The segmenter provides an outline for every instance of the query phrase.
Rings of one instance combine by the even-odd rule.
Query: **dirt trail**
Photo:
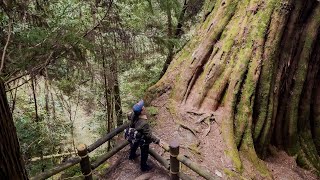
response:
[[[95,172],[95,175],[100,179],[124,180],[144,180],[148,179],[149,180],[168,180],[170,179],[169,175],[169,171],[168,171],[164,168],[155,160],[153,158],[149,156],[147,163],[153,168],[150,171],[146,172],[141,172],[140,167],[140,157],[139,157],[134,160],[133,161],[128,159],[129,149],[129,147],[126,147],[118,153],[113,157],[108,160],[108,163],[112,164],[110,168],[106,171],[101,172],[103,173]]]

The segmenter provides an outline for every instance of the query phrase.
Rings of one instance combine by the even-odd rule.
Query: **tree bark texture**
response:
[[[14,124],[6,96],[4,84],[0,77],[0,128],[1,126],[0,135],[0,177],[4,179],[28,179],[27,175],[21,155],[20,148]]]
[[[176,54],[166,73],[159,82],[150,88],[146,96],[147,102],[169,91],[171,102],[177,103],[181,106],[199,111],[215,112],[219,107],[224,109],[222,128],[222,134],[227,148],[225,152],[231,158],[236,169],[241,171],[243,167],[239,153],[244,155],[263,173],[266,168],[260,160],[266,157],[268,148],[271,143],[284,150],[290,155],[296,155],[299,164],[320,174],[320,90],[319,86],[320,40],[320,3],[315,0],[267,0],[206,0],[206,13],[203,22],[198,26],[195,34],[182,51]]]

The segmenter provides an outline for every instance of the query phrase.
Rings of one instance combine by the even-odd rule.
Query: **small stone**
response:
[[[220,177],[222,177],[222,173],[217,170],[215,170],[215,174]]]

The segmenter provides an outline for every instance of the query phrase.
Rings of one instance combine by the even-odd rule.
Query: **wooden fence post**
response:
[[[178,177],[180,163],[179,162],[177,159],[177,157],[179,153],[179,143],[175,141],[171,142],[169,146],[170,148],[170,168],[171,180],[179,180],[179,175]]]
[[[78,149],[78,154],[81,158],[80,165],[81,167],[81,171],[84,176],[85,176],[85,180],[90,180],[94,179],[92,177],[92,173],[90,160],[88,154],[87,146],[84,144],[80,144],[79,146],[78,144],[77,151]]]

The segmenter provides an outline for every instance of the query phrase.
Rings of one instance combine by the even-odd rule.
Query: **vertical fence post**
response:
[[[77,151],[78,149],[78,154],[81,158],[80,165],[81,167],[81,171],[84,176],[85,176],[85,180],[90,180],[94,179],[92,177],[92,173],[90,160],[88,154],[87,146],[84,144],[80,144],[79,146],[78,144]]]
[[[179,175],[178,177],[180,163],[179,162],[177,159],[177,157],[179,153],[179,143],[175,141],[171,142],[169,146],[170,148],[170,170],[171,180],[179,180]]]

